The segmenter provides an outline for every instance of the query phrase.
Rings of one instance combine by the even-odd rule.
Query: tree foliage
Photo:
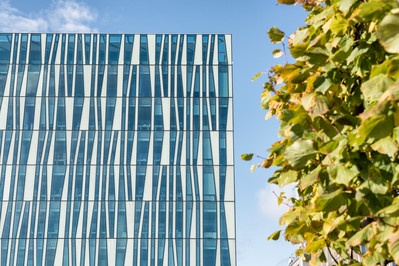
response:
[[[268,182],[282,186],[295,182],[298,196],[291,198],[280,198],[279,202],[286,201],[291,207],[280,219],[280,225],[285,226],[283,237],[294,244],[306,243],[296,251],[298,256],[311,255],[311,264],[318,265],[326,259],[323,250],[331,250],[340,265],[375,265],[389,261],[399,262],[399,2],[395,0],[278,0],[279,4],[301,4],[308,12],[305,26],[301,27],[285,41],[283,31],[273,27],[268,33],[272,43],[278,44],[287,41],[289,51],[296,62],[272,66],[261,96],[261,105],[267,112],[266,119],[274,115],[281,123],[279,134],[282,138],[271,146],[269,156],[260,163],[261,167],[277,166],[277,170]],[[269,239],[277,239],[281,236],[279,230],[271,235]],[[354,253],[363,254],[362,262],[357,262]],[[249,153],[242,157],[247,160],[253,159]],[[274,55],[281,53],[275,50]]]

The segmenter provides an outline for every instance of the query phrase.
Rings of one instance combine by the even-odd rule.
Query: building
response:
[[[233,146],[231,35],[204,35],[52,34],[0,34],[0,265],[236,265]]]

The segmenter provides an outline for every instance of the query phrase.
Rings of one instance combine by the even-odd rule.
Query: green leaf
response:
[[[278,206],[280,206],[284,201],[286,198],[284,190],[283,192],[281,192],[277,199],[278,199]]]
[[[313,147],[313,143],[311,140],[307,140],[297,139],[293,144],[286,148],[285,155],[286,159],[290,165],[291,164],[294,168],[301,168],[305,166],[308,161],[314,157],[316,152],[315,151]]]
[[[356,60],[358,60],[360,59],[362,55],[366,54],[369,50],[370,47],[365,45],[361,45],[363,46],[359,46],[352,50],[352,51],[348,57],[346,59],[347,63],[355,63],[356,66]]]
[[[322,194],[320,197],[316,198],[315,207],[316,211],[328,212],[337,210],[342,206],[347,204],[347,200],[345,195],[341,189],[339,189],[335,191],[334,192]]]
[[[360,18],[366,21],[376,20],[383,16],[391,7],[390,8],[389,2],[393,2],[389,0],[373,0],[375,1],[370,1],[362,4],[360,7],[360,11],[358,15]]]
[[[331,141],[327,143],[321,147],[320,148],[319,150],[320,152],[325,154],[333,152],[339,145],[339,142],[334,140],[335,141]]]
[[[342,15],[337,14],[333,19],[331,24],[330,29],[335,35],[342,35],[346,32],[349,25],[348,21],[341,16]]]
[[[323,48],[317,47],[313,49],[312,49],[305,55],[309,57],[309,58],[308,62],[313,65],[320,66],[325,64],[331,55],[326,52]]]
[[[306,50],[308,46],[307,44],[297,44],[291,47],[290,46],[290,51],[291,55],[295,58],[299,58],[303,56],[306,52]]]
[[[374,231],[370,224],[366,226],[359,231],[348,240],[348,245],[351,246],[358,246],[365,242],[366,242],[371,238],[374,233]]]
[[[367,174],[366,181],[362,183],[359,187],[359,189],[366,189],[370,191],[374,196],[374,197],[378,197],[375,195],[383,195],[387,193],[388,191],[388,187],[389,181],[386,177],[382,175],[380,170],[372,165],[370,165]],[[369,205],[370,208],[377,209],[381,209],[381,207],[378,201],[379,200],[375,201],[371,201],[371,205]],[[370,197],[370,195],[367,196]]]
[[[254,81],[264,74],[264,72],[258,72],[252,79],[252,81]]]
[[[252,159],[254,155],[255,154],[252,153],[248,154],[243,154],[241,155],[241,159],[245,161],[249,161],[252,160]]]
[[[329,166],[328,170],[331,176],[337,183],[342,184],[348,186],[353,180],[353,179],[359,175],[359,171],[355,167],[349,168],[342,165],[339,165],[335,166]]]
[[[273,56],[274,58],[278,58],[282,56],[283,55],[283,51],[279,49],[275,49],[274,51],[273,49]]]
[[[296,31],[292,40],[292,45],[295,46],[300,44],[304,42],[305,40],[309,35],[309,30],[307,29],[300,29]]]
[[[381,262],[385,260],[385,259],[379,252],[375,251],[369,256],[365,256],[363,262],[364,265],[367,266],[372,266],[379,265]],[[370,254],[369,252],[368,254]]]
[[[299,184],[301,189],[303,190],[312,185],[319,180],[319,176],[321,169],[321,168],[319,165],[318,167],[308,174],[300,178],[300,180]]]
[[[391,157],[395,156],[394,155],[398,150],[398,146],[394,140],[389,136],[379,140],[373,144],[371,145],[372,149],[382,154],[386,154],[390,156]]]
[[[388,72],[388,76],[393,79],[395,80],[399,79],[399,60],[397,59],[390,61],[386,60],[389,62]]]
[[[306,228],[306,224],[303,223],[299,221],[295,220],[293,221],[287,225],[285,233],[287,235],[295,235],[300,234],[304,232]]]
[[[285,65],[280,74],[282,78],[283,78],[285,82],[294,80],[299,74],[300,72],[300,68],[296,65],[292,64],[289,64]]]
[[[324,94],[330,89],[333,84],[331,80],[328,78],[321,76],[314,82],[314,86],[316,89],[316,91],[321,92],[323,94]]]
[[[326,243],[324,239],[320,239],[318,240],[309,242],[306,246],[306,251],[310,253],[314,253],[319,251],[326,247]]]
[[[297,217],[297,213],[293,211],[292,212],[292,209],[284,213],[279,219],[279,223],[281,226],[285,226],[293,222]]]
[[[388,88],[381,96],[379,100],[380,103],[382,103],[385,101],[395,101],[399,100],[399,82],[397,82],[392,84],[388,87]]]
[[[296,171],[290,170],[286,172],[282,172],[277,180],[279,186],[282,187],[296,181],[298,176],[298,172]]]
[[[284,38],[285,34],[285,33],[278,29],[277,27],[273,26],[268,32],[269,37],[272,43],[276,44],[282,42]]]
[[[274,90],[274,88],[273,84],[272,84],[269,82],[265,82],[263,86],[264,91],[269,91],[269,92]]]
[[[314,104],[315,95],[316,95],[315,93],[311,93],[311,94],[304,95],[301,100],[301,103],[304,109],[309,112],[310,111],[311,111],[315,103]]]
[[[388,248],[389,252],[394,259],[396,264],[398,264],[399,262],[399,232],[396,232],[396,233],[392,235],[389,237]]]
[[[266,90],[262,93],[261,98],[262,96],[261,101],[261,105],[262,109],[269,109],[269,102],[272,97],[273,99],[273,95],[271,95],[270,91]]]
[[[385,49],[387,52],[392,53],[399,53],[399,14],[387,14],[381,22],[377,30],[377,36],[381,44]]]
[[[388,72],[389,65],[391,61],[389,60],[385,60],[384,62],[378,65],[374,65],[372,68],[370,76],[370,80],[371,79],[375,77],[380,74],[387,74]]]
[[[308,114],[301,106],[296,106],[298,107],[291,110],[284,110],[284,111],[281,115],[280,119],[285,122],[291,124],[299,124],[302,122],[306,121]]]
[[[318,116],[316,115],[320,115],[324,114],[329,111],[331,103],[329,99],[326,96],[317,94],[315,98],[315,104],[313,107],[312,114]]]
[[[341,63],[345,61],[347,59],[351,52],[350,50],[346,50],[345,47],[342,47],[333,54],[334,55],[330,57],[330,60],[333,61]]]
[[[361,90],[365,97],[365,100],[370,102],[377,101],[379,100],[382,94],[386,91],[388,87],[392,82],[392,80],[385,75],[383,74],[379,74],[373,78],[363,83],[361,87]]]
[[[280,236],[281,230],[279,230],[275,232],[270,235],[267,239],[270,240],[278,240]]]
[[[329,6],[325,8],[324,8],[322,12],[318,12],[312,16],[309,16],[307,20],[307,22],[315,27],[322,27],[326,22],[326,18],[330,18],[335,12],[333,6]]]
[[[357,138],[356,143],[360,145],[361,144],[366,141],[372,143],[377,140],[384,138],[390,135],[394,127],[393,119],[390,118],[384,115],[380,115],[376,114],[375,116],[372,116],[364,121],[363,121],[358,130]]]
[[[396,216],[396,218],[399,214],[399,203],[397,202],[396,202],[380,210],[377,214],[380,216],[387,217],[391,217]]]
[[[283,4],[290,5],[295,3],[297,1],[295,0],[278,0],[278,4]]]
[[[342,13],[346,14],[356,1],[357,0],[342,0],[338,2],[339,9]]]
[[[314,93],[306,95],[302,98],[302,99],[301,103],[305,110],[306,110],[310,113],[309,114],[317,116],[320,115],[324,114],[329,111],[330,101],[327,97]]]

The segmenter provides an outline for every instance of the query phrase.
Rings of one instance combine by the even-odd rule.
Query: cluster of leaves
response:
[[[299,256],[311,255],[311,265],[320,265],[326,258],[323,250],[331,251],[338,265],[375,265],[393,260],[399,265],[399,2],[395,0],[327,0],[323,1],[287,0],[277,0],[282,4],[302,4],[308,12],[305,26],[299,28],[288,40],[288,49],[295,60],[294,64],[275,65],[268,74],[268,80],[264,85],[261,103],[263,108],[268,110],[266,117],[276,116],[281,122],[280,135],[281,139],[272,145],[269,156],[259,165],[266,168],[273,166],[279,167],[268,182],[283,186],[295,182],[298,196],[286,199],[282,195],[278,203],[287,200],[291,207],[280,219],[280,225],[285,226],[284,237],[294,244],[304,243],[304,247],[297,250]],[[285,34],[274,26],[268,33],[272,43],[284,43]],[[281,234],[278,230],[268,238],[278,239]],[[362,254],[362,262],[356,261],[354,254]],[[252,154],[243,154],[242,158],[249,161]],[[284,51],[276,50],[272,53],[278,57]]]

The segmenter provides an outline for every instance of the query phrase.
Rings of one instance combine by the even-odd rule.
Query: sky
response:
[[[85,32],[118,33],[221,33],[232,34],[233,44],[233,64],[235,152],[237,266],[286,266],[295,249],[291,244],[283,240],[275,241],[268,241],[267,236],[279,229],[278,218],[284,211],[284,207],[278,207],[275,193],[280,194],[280,189],[267,183],[267,179],[273,174],[273,169],[258,169],[253,173],[249,172],[251,165],[257,162],[243,162],[239,156],[244,153],[255,153],[261,156],[267,156],[267,150],[278,138],[279,123],[275,119],[265,120],[265,111],[260,108],[260,95],[265,77],[261,77],[253,82],[252,78],[259,72],[266,72],[272,65],[285,63],[285,58],[274,59],[272,55],[273,49],[282,49],[280,45],[270,45],[266,31],[273,26],[277,26],[289,36],[300,26],[304,25],[305,13],[300,6],[291,6],[277,5],[277,0],[248,0],[244,1],[232,0],[167,0],[72,0],[0,0],[0,32]],[[286,193],[293,193],[289,188]]]

